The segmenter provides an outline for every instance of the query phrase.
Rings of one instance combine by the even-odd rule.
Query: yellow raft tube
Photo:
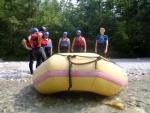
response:
[[[62,53],[60,54],[56,54],[52,56],[38,67],[35,71],[33,77],[33,83],[35,87],[40,93],[45,94],[50,94],[59,92],[64,91],[85,91],[92,92],[103,95],[107,96],[111,96],[117,93],[127,85],[128,81],[127,75],[126,74],[124,70],[119,66],[112,62],[111,62],[104,58],[94,53]]]

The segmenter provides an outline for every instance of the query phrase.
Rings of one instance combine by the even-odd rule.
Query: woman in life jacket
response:
[[[81,36],[81,31],[79,30],[76,31],[76,36],[73,41],[72,46],[72,52],[86,52],[86,46],[87,48],[86,43],[86,42],[85,38]]]
[[[106,53],[108,52],[108,36],[103,34],[105,33],[105,28],[100,28],[100,36],[99,34],[96,38],[95,48],[95,52],[104,57],[106,57]]]
[[[44,42],[42,36],[44,35],[40,32],[39,32],[37,28],[32,28],[31,40],[30,41],[33,48],[34,46],[34,51],[37,63],[36,67],[37,67],[43,62],[47,59],[43,46],[45,46],[45,40]]]
[[[71,39],[67,38],[67,34],[69,34],[67,32],[63,32],[63,37],[59,39],[58,48],[58,53],[69,53],[70,51],[70,40]]]
[[[49,32],[45,32],[44,37],[45,41],[46,39],[47,44],[48,45],[44,46],[45,52],[48,59],[52,54],[52,41],[49,37]]]
[[[34,59],[33,48],[31,48],[31,45],[29,41],[31,37],[31,35],[27,35],[22,41],[22,43],[25,49],[26,48],[29,52],[29,65],[30,73],[33,74],[33,65]]]

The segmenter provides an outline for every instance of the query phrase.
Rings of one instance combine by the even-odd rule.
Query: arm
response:
[[[97,48],[98,40],[96,40],[95,45],[95,51],[97,54]]]
[[[74,46],[75,38],[73,40],[71,52],[72,51],[73,53],[74,49],[73,51]]]
[[[38,47],[41,47],[41,45],[42,33],[39,33],[38,36]]]
[[[60,44],[62,39],[60,37],[58,45],[58,53],[60,53]]]
[[[25,49],[26,48],[27,50],[31,50],[33,49],[27,46],[27,42],[24,38],[22,41],[22,43]]]
[[[108,51],[108,40],[106,40],[106,47],[104,53],[106,54]]]
[[[51,49],[50,52],[52,56],[53,50],[52,40],[50,38],[51,44]]]
[[[70,51],[70,39],[68,39],[68,54]]]
[[[86,52],[87,47],[85,38],[83,36],[84,45],[85,43],[84,52]]]

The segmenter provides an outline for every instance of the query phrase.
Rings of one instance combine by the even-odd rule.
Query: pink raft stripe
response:
[[[82,71],[77,70],[79,71],[73,70],[71,72],[72,77],[96,77],[104,79],[120,86],[124,86],[129,82],[121,80],[106,73],[101,71],[91,70],[80,70]],[[45,73],[39,77],[34,80],[33,79],[33,84],[36,85],[51,77],[64,77],[68,76],[68,70],[52,70],[54,71],[49,71]]]

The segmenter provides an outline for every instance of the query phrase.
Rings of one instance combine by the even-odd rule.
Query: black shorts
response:
[[[60,53],[68,53],[68,46],[60,46]]]
[[[48,47],[44,49],[46,50],[45,51],[47,58],[51,57],[51,49],[52,48]]]
[[[79,53],[85,52],[84,51],[84,46],[74,46],[74,52]]]
[[[104,50],[105,52],[106,44],[104,43],[98,43],[97,48],[97,53],[102,56],[104,57],[105,55]]]

